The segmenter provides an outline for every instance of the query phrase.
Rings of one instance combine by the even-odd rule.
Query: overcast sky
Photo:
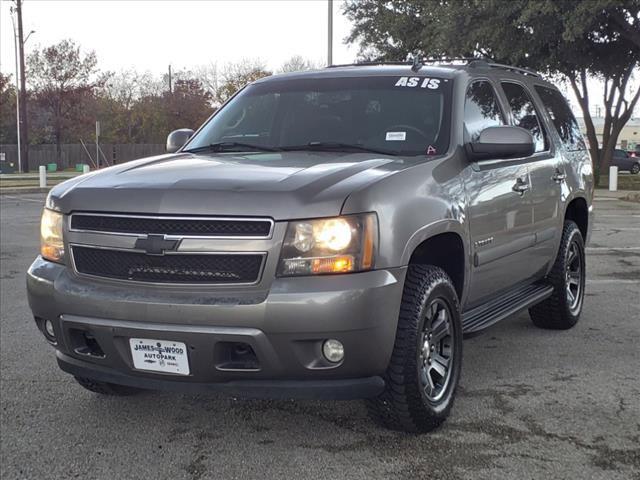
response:
[[[170,63],[175,70],[213,63],[236,62],[243,58],[259,58],[266,62],[268,68],[275,70],[292,55],[300,55],[322,66],[327,60],[327,0],[269,1],[265,0],[207,1],[166,0],[162,1],[104,0],[65,1],[61,0],[23,0],[23,18],[25,34],[35,29],[26,46],[26,54],[34,48],[51,45],[69,37],[81,45],[83,49],[96,51],[100,69],[114,71],[131,68],[156,73],[166,72]],[[14,3],[9,0],[0,0],[0,71],[15,75],[14,44],[10,8]],[[358,48],[343,43],[350,30],[350,23],[341,13],[342,0],[334,0],[334,63],[348,63],[355,60]],[[591,81],[592,114],[596,112],[596,103],[601,104],[599,85]],[[573,95],[564,88],[577,115],[582,116]]]
[[[66,38],[72,38],[84,48],[96,50],[101,69],[116,71],[131,67],[142,71],[165,72],[169,63],[176,69],[215,62],[222,63],[238,60],[243,57],[264,59],[270,69],[276,69],[287,59],[297,54],[319,63],[326,62],[327,48],[327,0],[287,1],[80,1],[25,0],[23,9],[24,33],[36,30],[26,44],[26,53],[38,46],[47,46]],[[15,73],[13,32],[9,9],[14,2],[2,0],[0,14],[1,68],[4,73]],[[350,23],[340,14],[341,0],[334,1],[334,63],[345,63],[355,60],[357,48],[344,46],[343,40],[349,33]]]

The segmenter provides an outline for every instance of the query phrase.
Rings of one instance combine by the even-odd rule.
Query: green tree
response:
[[[466,56],[486,56],[498,62],[533,68],[550,75],[558,75],[568,81],[577,97],[584,117],[591,154],[595,164],[596,176],[607,168],[621,130],[631,116],[640,96],[640,89],[631,92],[631,80],[640,62],[640,0],[539,0],[535,1],[523,0],[348,0],[344,10],[354,25],[348,41],[361,43],[361,56],[371,59],[403,60],[410,54],[419,54],[434,58]],[[589,108],[593,93],[589,91],[588,78],[601,79],[603,85],[604,127],[602,145],[598,141]]]
[[[93,102],[96,90],[105,83],[107,75],[99,73],[95,52],[91,51],[83,55],[73,40],[64,40],[59,43],[33,52],[27,59],[28,71],[27,76],[37,104],[48,117],[49,130],[43,137],[49,137],[57,146],[57,161],[61,161],[61,144],[66,141],[77,142],[80,137],[92,135],[95,118],[95,111],[83,107]]]

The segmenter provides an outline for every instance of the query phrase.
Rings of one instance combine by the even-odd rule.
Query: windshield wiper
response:
[[[192,153],[201,152],[203,151],[220,152],[228,151],[239,148],[254,151],[276,152],[281,150],[277,148],[232,141],[230,142],[217,142],[187,150],[183,152]]]
[[[386,155],[398,155],[398,152],[389,150],[367,147],[363,145],[338,142],[330,142],[312,141],[305,145],[289,146],[283,146],[279,148],[283,151],[304,150],[354,150],[366,152],[375,153]]]

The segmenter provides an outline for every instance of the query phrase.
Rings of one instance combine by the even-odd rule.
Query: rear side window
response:
[[[494,90],[491,84],[487,81],[476,81],[469,86],[466,94],[464,119],[465,123],[465,135],[466,141],[474,142],[479,138],[481,131],[488,127],[504,125],[503,116]]]
[[[548,145],[546,135],[532,100],[530,96],[522,85],[509,82],[503,82],[502,86],[510,107],[514,120],[514,124],[529,131],[534,139],[535,152],[542,152],[548,150]]]
[[[578,124],[562,94],[558,90],[540,86],[535,86],[536,90],[550,117],[566,149],[570,151],[587,149]]]

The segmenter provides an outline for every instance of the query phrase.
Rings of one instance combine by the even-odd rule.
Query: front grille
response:
[[[79,273],[102,277],[124,280],[160,283],[188,283],[217,284],[254,283],[258,281],[263,259],[262,254],[169,254],[161,256],[148,255],[143,253],[76,246],[72,246],[72,254],[76,269]]]
[[[202,218],[194,217],[190,218],[180,217],[121,216],[90,214],[73,214],[71,218],[71,229],[76,230],[115,233],[136,234],[160,234],[181,236],[234,237],[269,238],[273,222],[268,219],[246,219]]]

